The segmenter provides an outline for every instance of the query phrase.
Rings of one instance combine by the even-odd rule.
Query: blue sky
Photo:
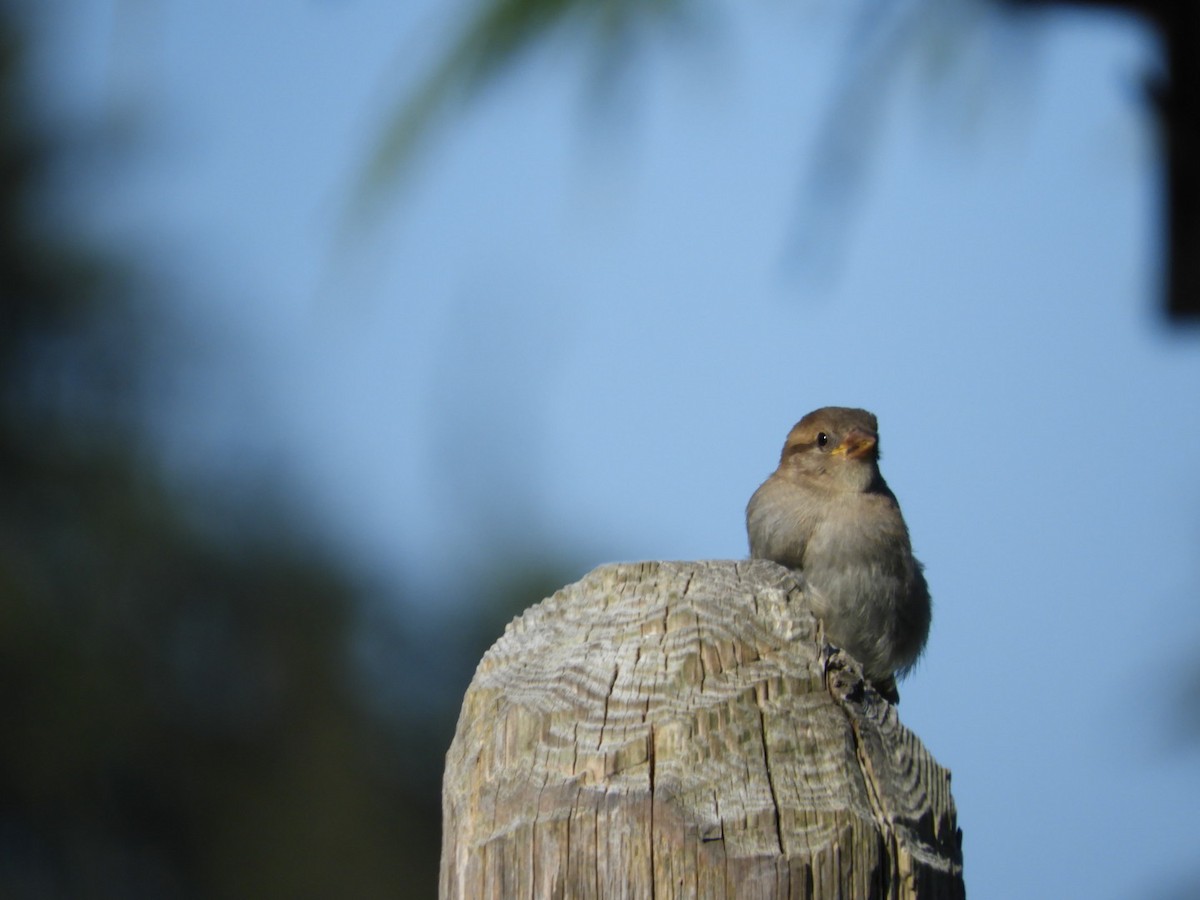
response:
[[[145,141],[137,165],[87,188],[93,228],[141,247],[176,290],[169,297],[200,347],[165,427],[167,456],[190,477],[276,475],[352,558],[382,574],[429,582],[485,569],[507,551],[583,561],[744,556],[743,504],[773,466],[789,426],[823,404],[863,405],[880,415],[886,476],[901,501],[936,599],[927,658],[903,688],[902,716],[954,775],[971,897],[1133,897],[1195,871],[1194,799],[1200,796],[1200,751],[1172,742],[1199,643],[1200,343],[1195,332],[1170,334],[1158,319],[1159,242],[1154,142],[1138,100],[1138,73],[1157,59],[1147,33],[1116,18],[1060,14],[1010,29],[985,18],[958,32],[972,49],[941,81],[924,76],[919,53],[890,77],[857,203],[847,215],[814,218],[839,249],[824,278],[798,274],[790,256],[805,175],[846,60],[846,4],[717,4],[706,41],[650,41],[612,116],[587,114],[587,60],[568,39],[542,49],[432,133],[393,208],[337,255],[339,214],[393,102],[427,70],[462,4],[362,2],[115,3],[48,4],[40,22],[40,73],[54,116],[109,121],[132,114]]]

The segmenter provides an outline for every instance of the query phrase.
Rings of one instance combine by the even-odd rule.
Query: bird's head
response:
[[[876,417],[867,410],[839,407],[825,407],[807,414],[791,429],[781,454],[780,469],[813,478],[835,490],[866,491],[878,478],[879,441]]]

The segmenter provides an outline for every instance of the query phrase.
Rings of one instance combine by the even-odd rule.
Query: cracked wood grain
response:
[[[960,898],[963,894],[960,841],[947,772],[936,763],[888,704],[864,681],[855,662],[827,645],[806,602],[802,580],[772,562],[625,563],[601,567],[521,615],[484,657],[468,690],[446,765],[440,895],[445,900],[485,898]]]

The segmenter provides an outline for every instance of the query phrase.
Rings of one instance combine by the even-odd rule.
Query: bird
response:
[[[824,624],[826,639],[858,660],[867,679],[892,703],[899,702],[896,679],[910,673],[925,647],[931,622],[931,599],[922,564],[913,555],[909,533],[897,500],[879,470],[879,440],[877,416],[861,408],[823,407],[805,415],[788,433],[777,469],[756,489],[745,510],[751,558],[770,560],[801,573],[810,591],[813,611]]]

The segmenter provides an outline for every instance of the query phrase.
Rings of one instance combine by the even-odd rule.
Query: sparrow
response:
[[[751,558],[771,560],[802,573],[812,596],[813,611],[823,621],[827,639],[853,656],[880,693],[894,703],[898,701],[894,680],[910,672],[925,646],[931,620],[931,601],[922,566],[913,555],[908,530],[896,499],[879,472],[879,442],[877,418],[867,410],[827,406],[807,414],[789,431],[778,467],[753,494],[745,511]]]

